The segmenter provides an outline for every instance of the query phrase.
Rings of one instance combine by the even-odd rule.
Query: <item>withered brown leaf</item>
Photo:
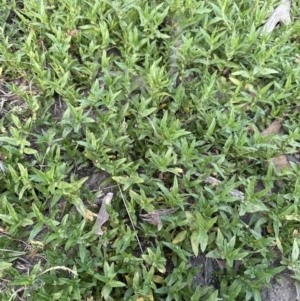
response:
[[[111,202],[113,195],[113,193],[108,193],[104,198],[95,223],[94,228],[96,231],[95,233],[101,236],[103,234],[103,230],[101,228],[104,223],[109,219],[109,215],[105,207],[106,205],[111,206]]]

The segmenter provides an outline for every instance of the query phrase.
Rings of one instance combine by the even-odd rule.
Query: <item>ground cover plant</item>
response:
[[[186,0],[146,1],[25,0],[21,1],[1,1],[0,16],[0,94],[0,205],[0,250],[1,300],[261,300],[261,293],[283,270],[299,281],[299,164],[299,75],[300,67],[298,5],[295,0],[292,4],[293,24],[276,27],[270,35],[259,30],[276,5],[277,1]],[[108,194],[111,198],[98,214],[101,202]],[[199,273],[206,275],[204,283],[196,280]],[[194,258],[207,258],[194,265]],[[208,272],[207,259],[214,265]]]

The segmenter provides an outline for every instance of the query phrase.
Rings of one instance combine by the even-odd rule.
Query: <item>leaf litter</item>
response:
[[[100,236],[102,236],[104,232],[103,231],[101,227],[109,219],[109,215],[106,209],[106,206],[111,206],[111,202],[113,197],[113,193],[109,192],[104,198],[98,214],[96,220],[94,227],[94,228],[96,231],[95,233]]]
[[[277,172],[281,172],[284,168],[288,168],[287,169],[291,168],[291,164],[289,162],[286,155],[282,154],[283,155],[280,155],[271,159],[273,165],[274,165]],[[270,135],[279,134],[282,126],[282,121],[276,120],[274,120],[271,124],[271,125],[261,132],[261,135],[262,137]]]

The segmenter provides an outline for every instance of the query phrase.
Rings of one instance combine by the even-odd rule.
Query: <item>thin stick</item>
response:
[[[133,230],[136,231],[135,227],[133,223],[133,221],[129,212],[128,207],[125,200],[124,196],[121,189],[119,185],[118,185],[121,196],[126,209],[128,215],[132,226]],[[139,239],[137,234],[136,233],[136,238],[140,248],[141,252],[144,253],[144,252]]]

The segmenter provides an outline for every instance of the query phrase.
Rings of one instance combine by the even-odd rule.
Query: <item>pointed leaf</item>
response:
[[[294,239],[292,253],[292,259],[293,261],[297,261],[299,257],[299,246],[297,240],[298,239]]]
[[[184,231],[182,231],[176,235],[177,236],[173,239],[172,243],[174,244],[178,244],[178,243],[183,241],[185,239],[187,232],[185,229]]]
[[[197,231],[193,231],[192,235],[191,236],[191,244],[193,252],[195,256],[198,256],[199,252],[199,244],[198,233]]]

